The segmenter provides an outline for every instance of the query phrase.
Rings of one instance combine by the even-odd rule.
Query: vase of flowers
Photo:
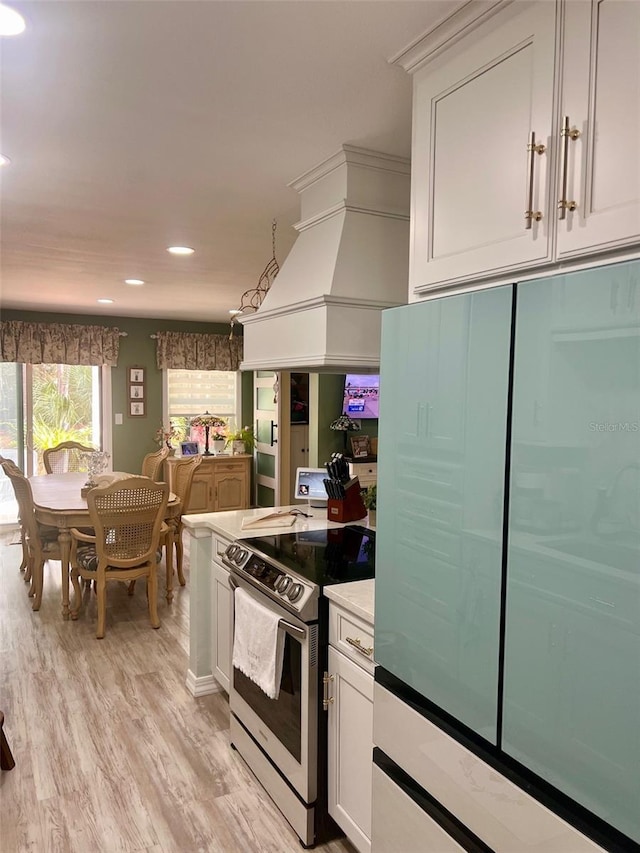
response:
[[[349,455],[347,449],[348,433],[353,432],[360,431],[361,427],[360,423],[352,419],[344,413],[330,424],[330,429],[337,431],[342,432],[344,437],[344,454]]]
[[[222,418],[206,411],[201,415],[197,416],[191,420],[191,426],[196,427],[204,428],[205,434],[205,449],[203,455],[208,456],[224,452],[224,448],[226,441],[227,422]],[[214,454],[212,454],[209,448],[209,443],[210,433],[212,433],[212,439],[214,447]],[[220,442],[217,446],[215,442]]]
[[[161,425],[156,431],[153,441],[161,447],[165,445],[170,451],[174,450],[172,441],[179,439],[179,433],[171,422],[168,427]]]

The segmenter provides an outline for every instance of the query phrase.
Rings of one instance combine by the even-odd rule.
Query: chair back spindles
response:
[[[146,454],[143,460],[141,470],[141,475],[154,481],[159,482],[163,480],[163,466],[165,461],[169,454],[169,449],[163,446],[160,450],[152,453]]]
[[[76,620],[82,600],[79,578],[95,580],[98,615],[96,637],[104,637],[106,625],[106,581],[113,580],[134,582],[139,578],[146,577],[149,614],[151,626],[157,629],[160,625],[157,610],[157,563],[161,556],[160,547],[161,529],[168,501],[169,492],[167,483],[155,483],[144,477],[130,477],[113,483],[107,487],[90,489],[87,496],[87,504],[95,535],[88,536],[72,528],[71,561],[71,578],[74,589],[74,599],[71,609],[71,618]]]
[[[183,544],[182,540],[183,530],[182,514],[188,512],[188,507],[194,474],[202,462],[202,456],[194,456],[182,459],[174,460],[172,464],[172,490],[180,500],[180,513],[170,520],[170,532],[165,539],[167,550],[175,547],[176,559],[176,568],[179,582],[181,586],[185,586],[186,582],[183,567]],[[167,598],[169,603],[172,599],[172,579],[169,575],[173,570],[173,560],[171,551],[171,559],[167,558]]]
[[[94,452],[95,448],[83,445],[74,441],[67,441],[61,443],[54,447],[45,449],[43,453],[43,463],[47,474],[56,474],[72,472],[87,472],[89,459],[88,454]]]
[[[49,559],[60,560],[62,556],[61,551],[57,538],[57,531],[53,531],[45,538],[35,516],[33,496],[31,485],[20,469],[11,460],[3,460],[0,465],[12,484],[18,507],[18,514],[28,562],[25,580],[31,580],[29,595],[34,598],[32,609],[39,610],[42,601],[43,585],[43,574],[44,562]]]

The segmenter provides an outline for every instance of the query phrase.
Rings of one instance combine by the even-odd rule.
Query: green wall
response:
[[[156,341],[150,337],[158,331],[176,331],[211,334],[228,334],[229,326],[225,324],[202,323],[89,315],[60,314],[3,310],[2,319],[7,320],[95,325],[117,327],[128,335],[121,338],[118,366],[112,369],[112,413],[123,413],[123,425],[112,425],[113,443],[113,470],[139,472],[144,454],[159,449],[153,440],[156,431],[162,422],[162,371],[156,368]],[[128,417],[128,404],[127,368],[134,365],[146,368],[147,415],[143,417]],[[242,374],[242,423],[252,423],[252,372]]]
[[[330,424],[341,415],[345,377],[344,374],[313,374],[309,376],[310,419],[309,430],[309,441],[310,445],[309,464],[314,467],[322,467],[329,459],[332,452],[344,452],[344,434],[330,429]],[[378,437],[378,419],[366,419],[361,422],[362,428],[359,433],[350,433],[349,437],[356,435],[367,435],[371,437]],[[351,450],[349,444],[346,452],[350,455]]]

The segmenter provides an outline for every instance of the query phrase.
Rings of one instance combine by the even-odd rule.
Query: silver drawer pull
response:
[[[616,605],[615,604],[605,600],[603,600],[599,598],[590,596],[589,600],[599,604],[601,604],[615,609]]]
[[[362,654],[370,658],[373,652],[373,647],[366,648],[362,646],[361,641],[358,637],[354,639],[347,636],[345,641],[352,646],[358,651]]]

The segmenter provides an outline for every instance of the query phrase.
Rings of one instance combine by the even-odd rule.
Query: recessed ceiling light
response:
[[[177,255],[189,255],[193,254],[195,250],[193,248],[180,246],[174,246],[166,248],[168,252]]]
[[[139,279],[135,279],[131,278],[133,279],[126,279],[125,282],[126,284],[134,286],[139,286],[144,285],[144,281]]]
[[[230,309],[229,312],[230,315],[237,315],[242,313],[242,310],[240,309]]]
[[[101,298],[97,299],[97,302],[103,304],[111,304],[115,301],[114,300],[109,298]]]
[[[0,166],[8,165],[11,161],[10,158],[5,155],[0,154]]]
[[[26,26],[24,18],[16,11],[4,4],[0,3],[0,36],[8,36],[17,35],[23,32]]]

